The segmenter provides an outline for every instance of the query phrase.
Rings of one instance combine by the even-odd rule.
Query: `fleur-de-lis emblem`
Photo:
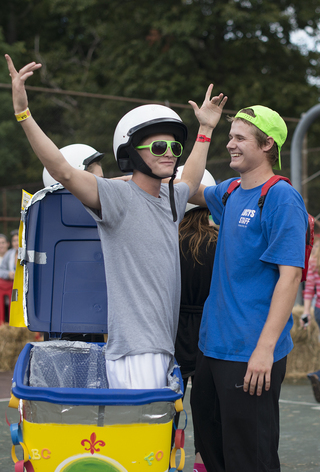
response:
[[[84,446],[87,442],[89,446],[84,450],[89,451],[90,449],[90,452],[93,456],[94,452],[99,452],[100,450],[101,449],[96,447],[98,446],[102,446],[102,447],[106,445],[104,441],[100,440],[97,441],[96,438],[96,433],[93,432],[90,437],[90,440],[86,439],[84,439],[81,441],[81,445]]]

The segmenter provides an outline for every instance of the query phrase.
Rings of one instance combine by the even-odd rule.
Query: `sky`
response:
[[[313,50],[320,52],[320,34],[314,38],[308,35],[305,30],[298,30],[291,33],[291,39],[292,43],[296,44],[302,51]],[[309,83],[313,85],[320,87],[320,77],[309,77]]]
[[[291,33],[291,39],[293,43],[298,45],[299,46],[303,49],[315,50],[319,52],[320,52],[320,34],[318,37],[314,38],[310,37],[305,30],[298,30],[296,31]]]

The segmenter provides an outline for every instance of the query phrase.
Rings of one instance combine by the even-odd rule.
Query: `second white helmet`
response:
[[[205,169],[201,182],[202,185],[209,186],[215,186],[216,182],[214,178],[210,172],[206,169]],[[192,203],[187,203],[185,213],[195,208],[199,207],[199,205],[191,204]],[[177,174],[176,177],[177,179],[181,179],[182,173],[184,166],[179,166],[177,170]]]
[[[88,145],[82,144],[72,144],[64,147],[60,149],[60,150],[64,157],[67,161],[72,167],[77,168],[81,170],[86,170],[89,164],[93,162],[101,160],[104,154],[98,152],[92,147]],[[58,183],[49,173],[45,167],[42,175],[44,187],[47,187],[52,185]]]

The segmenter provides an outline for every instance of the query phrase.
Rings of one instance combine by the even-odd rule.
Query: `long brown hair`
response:
[[[202,243],[207,239],[207,249],[210,244],[217,242],[218,230],[216,227],[209,224],[209,217],[210,213],[207,208],[199,208],[199,207],[186,213],[179,226],[179,242],[182,255],[187,258],[182,249],[182,243],[188,236],[189,242],[188,252],[190,252],[194,261],[202,265],[201,261],[199,259],[199,249]]]

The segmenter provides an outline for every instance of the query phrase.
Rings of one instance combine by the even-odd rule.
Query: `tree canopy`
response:
[[[277,110],[284,117],[299,118],[301,114],[319,102],[319,87],[314,83],[320,74],[320,53],[303,49],[292,43],[291,33],[301,28],[316,39],[319,34],[320,7],[317,0],[267,0],[164,0],[157,2],[142,0],[11,0],[0,5],[0,52],[11,54],[17,69],[33,59],[44,66],[28,81],[28,85],[135,99],[141,99],[186,105],[189,99],[201,104],[207,87],[212,81],[216,93],[221,91],[229,97],[227,108],[231,111],[259,103]],[[28,93],[31,110],[37,121],[59,147],[76,142],[82,142],[108,154],[103,163],[106,175],[119,174],[112,152],[113,131],[121,115],[140,103],[37,92],[30,89]],[[0,116],[0,185],[41,180],[42,166],[37,160],[13,117],[10,89],[0,88],[1,103]],[[229,159],[225,149],[229,126],[223,118],[215,133],[210,152],[208,167],[217,180],[234,175],[228,165]],[[190,151],[197,129],[197,122],[190,107],[177,108],[173,106],[188,126],[190,138],[184,156]],[[283,150],[284,173],[289,175],[289,160],[290,140],[296,125],[296,121],[288,121],[289,139]],[[316,149],[320,125],[315,123],[309,133],[309,146]],[[0,83],[10,84],[4,57],[0,62]],[[311,172],[320,165],[320,154],[315,152],[309,155]],[[319,205],[311,199],[309,212],[320,213]]]

